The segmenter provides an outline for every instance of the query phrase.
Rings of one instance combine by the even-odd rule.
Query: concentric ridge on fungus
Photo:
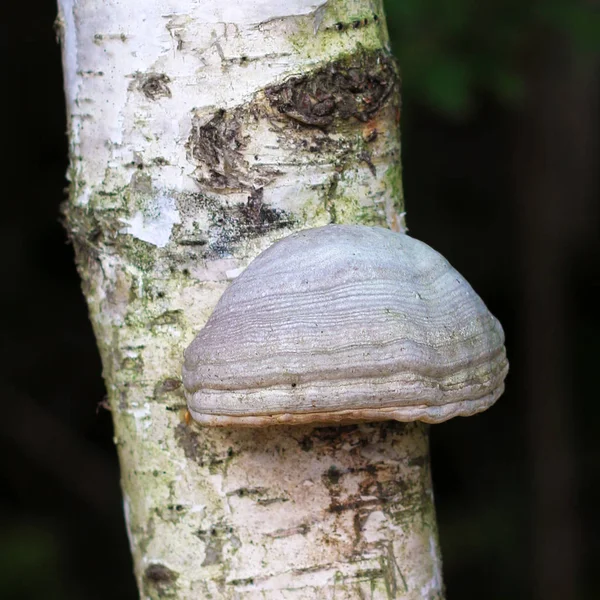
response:
[[[466,416],[485,410],[502,394],[507,367],[502,327],[466,281],[440,254],[416,239],[376,227],[331,225],[293,233],[261,253],[224,293],[207,323],[185,352],[183,379],[188,406],[193,419],[209,426],[264,426],[273,424],[328,423],[387,420],[440,422],[458,415]]]

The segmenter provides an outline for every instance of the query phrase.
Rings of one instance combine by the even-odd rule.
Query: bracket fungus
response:
[[[257,427],[281,424],[335,424],[384,420],[440,422],[455,416],[466,416],[488,409],[502,393],[508,368],[502,327],[462,276],[438,253],[415,238],[377,227],[330,225],[296,232],[274,244],[256,258],[223,294],[207,323],[186,350],[182,375],[191,418],[204,425]]]

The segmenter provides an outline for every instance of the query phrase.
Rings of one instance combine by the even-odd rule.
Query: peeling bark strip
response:
[[[183,350],[203,325],[226,286],[262,249],[294,230],[334,222],[376,224],[402,230],[403,205],[397,122],[400,108],[396,69],[390,57],[381,1],[359,0],[222,0],[149,2],[145,0],[59,0],[70,141],[70,196],[65,214],[103,363],[121,465],[125,512],[141,598],[213,599],[441,599],[442,588],[425,427],[390,423],[336,428],[272,428],[261,432],[201,429],[183,422],[184,403],[180,376]]]

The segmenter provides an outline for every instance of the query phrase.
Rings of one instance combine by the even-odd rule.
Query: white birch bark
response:
[[[262,249],[296,229],[334,222],[377,224],[401,230],[403,221],[398,129],[399,93],[380,0],[59,0],[71,157],[69,202],[65,213],[103,363],[121,465],[125,512],[141,598],[301,599],[368,598],[438,599],[443,597],[425,425],[389,423],[335,428],[277,428],[255,431],[201,429],[185,422],[180,376],[182,352],[205,321],[225,287]]]

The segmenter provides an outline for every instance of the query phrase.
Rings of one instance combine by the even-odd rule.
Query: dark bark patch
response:
[[[236,221],[240,221],[240,232],[243,237],[252,237],[262,235],[273,229],[280,229],[290,226],[292,222],[290,215],[284,211],[275,209],[263,202],[263,188],[259,188],[251,191],[246,203],[235,204]]]
[[[181,388],[182,383],[181,379],[177,378],[167,378],[157,383],[154,389],[154,397],[156,398],[161,396],[175,391]]]
[[[266,535],[271,538],[277,539],[294,536],[295,535],[306,535],[311,529],[310,525],[303,523],[298,526],[286,529],[278,529],[271,533],[267,533]]]
[[[238,203],[231,207],[220,206],[209,228],[209,250],[210,254],[220,257],[230,256],[235,245],[244,239],[257,237],[265,234],[273,230],[283,229],[292,225],[294,221],[288,213],[272,208],[251,195],[246,203]]]
[[[243,578],[239,579],[235,579],[228,581],[228,585],[239,587],[238,586],[246,587],[244,586],[250,586],[254,585],[254,578]]]
[[[101,71],[83,70],[79,70],[75,72],[78,76],[85,77],[103,77],[105,72]]]
[[[194,175],[198,184],[203,188],[224,193],[260,188],[270,182],[277,173],[274,169],[251,167],[243,156],[248,143],[248,137],[243,131],[249,108],[245,106],[230,111],[218,110],[209,121],[203,124],[199,118],[193,117],[192,129],[186,145],[189,160],[197,165]]]
[[[272,107],[303,126],[314,127],[327,130],[335,126],[336,122],[353,118],[361,122],[366,122],[372,119],[386,103],[391,94],[398,86],[399,78],[395,63],[390,54],[382,50],[374,52],[361,51],[350,56],[330,63],[304,76],[290,78],[282,84],[266,88],[265,93]]]
[[[149,99],[154,101],[161,97],[171,97],[172,95],[168,84],[172,81],[165,73],[152,73],[139,74],[137,75],[138,85],[138,89]]]
[[[102,247],[114,245],[118,234],[123,226],[116,211],[109,209],[102,211],[96,210],[86,207],[81,207],[65,203],[62,207],[64,218],[64,225],[68,233],[70,241],[73,245],[79,260],[86,263],[99,260],[100,251]]]
[[[353,497],[345,502],[332,501],[328,509],[328,511],[335,514],[337,513],[341,513],[348,510],[354,511],[358,509],[372,509],[377,508],[382,504],[381,500],[376,499],[365,500]]]
[[[248,497],[252,498],[264,496],[268,489],[261,487],[250,488],[246,487],[242,487],[227,493],[228,496]]]
[[[358,158],[368,166],[371,173],[375,178],[377,173],[377,172],[370,153],[366,150],[359,153]]]
[[[208,230],[196,234],[181,232],[176,234],[177,243],[181,245],[194,245],[202,247],[202,255],[206,258],[221,258],[231,256],[237,244],[243,240],[264,235],[269,232],[294,226],[295,219],[290,213],[275,208],[264,202],[262,187],[250,191],[247,201],[228,205],[200,194],[189,203],[190,207],[206,211],[209,223]]]
[[[426,454],[419,456],[409,458],[408,465],[411,467],[429,468],[429,456]]]
[[[164,565],[159,563],[155,563],[148,566],[144,572],[143,579],[144,593],[152,598],[165,598],[176,597],[177,592],[176,583],[179,575]]]
[[[63,225],[67,231],[69,240],[75,251],[77,269],[81,278],[83,291],[87,296],[92,290],[92,284],[100,277],[104,277],[101,258],[104,253],[110,253],[117,244],[123,224],[120,218],[120,211],[116,209],[108,209],[102,210],[65,203],[62,207],[64,218]],[[117,281],[112,281],[106,289],[107,298],[110,303],[117,304],[122,300],[123,289],[118,289]],[[126,274],[121,274],[123,281],[127,278]]]
[[[374,12],[371,17],[367,16],[361,18],[357,18],[347,22],[337,22],[330,26],[326,28],[338,32],[342,32],[346,31],[350,29],[358,29],[366,27],[370,25],[376,25],[379,21],[379,17]]]
[[[227,493],[228,496],[236,496],[240,498],[247,498],[261,506],[267,506],[272,504],[288,502],[289,498],[282,496],[269,496],[269,489],[261,487],[250,488],[248,487],[242,487]]]
[[[193,124],[187,147],[190,156],[199,166],[196,174],[198,182],[207,186],[212,189],[239,189],[246,186],[241,169],[242,163],[247,169],[247,164],[242,155],[242,151],[246,145],[246,141],[241,132],[241,123],[234,112],[219,110],[206,124],[201,125],[197,122]]]
[[[356,436],[360,436],[360,431],[357,425],[344,425],[346,426],[322,427],[317,427],[312,431],[302,440],[302,444],[311,446],[322,444],[337,449]]]
[[[187,425],[184,421],[175,428],[174,434],[177,445],[182,449],[186,458],[190,460],[194,460],[200,467],[208,467],[211,474],[221,473],[225,471],[232,459],[236,456],[236,452],[230,447],[225,453],[217,454],[215,448],[207,444],[204,438],[199,434],[194,425]]]
[[[327,480],[330,484],[337,485],[342,475],[341,471],[337,467],[333,465],[327,470],[326,475]]]
[[[306,435],[301,438],[298,442],[298,443],[300,447],[303,451],[308,452],[312,450],[313,446],[313,442],[310,435]]]
[[[93,38],[95,44],[100,45],[107,41],[113,41],[117,40],[123,42],[123,43],[127,42],[128,38],[124,33],[116,34],[104,34],[96,33]]]

